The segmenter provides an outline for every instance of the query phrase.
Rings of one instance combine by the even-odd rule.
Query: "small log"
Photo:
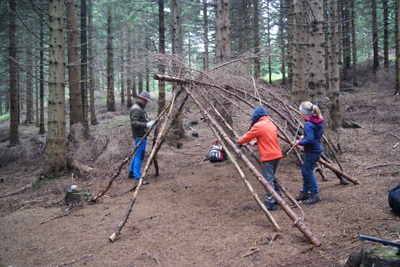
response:
[[[326,167],[332,170],[338,177],[340,176],[346,179],[356,185],[359,185],[360,183],[357,179],[350,176],[346,173],[345,172],[338,169],[328,162],[321,158],[317,161]]]

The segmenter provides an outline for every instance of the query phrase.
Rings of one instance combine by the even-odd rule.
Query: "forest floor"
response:
[[[362,234],[398,241],[400,233],[400,217],[395,215],[388,206],[388,191],[400,181],[400,115],[400,96],[393,96],[393,86],[388,86],[383,75],[378,83],[366,82],[360,87],[344,90],[340,96],[344,119],[358,124],[362,128],[347,128],[331,134],[342,152],[337,155],[345,172],[358,180],[360,184],[341,185],[333,172],[326,168],[327,182],[317,175],[322,201],[310,206],[300,204],[304,214],[304,223],[322,244],[318,247],[312,245],[280,207],[271,213],[282,230],[278,233],[259,207],[231,162],[212,163],[204,160],[212,146],[213,134],[196,108],[185,108],[183,115],[185,125],[192,121],[199,122],[187,131],[180,149],[165,142],[158,154],[160,176],[155,176],[154,166],[150,168],[147,177],[150,184],[141,186],[129,218],[116,241],[110,243],[109,238],[124,216],[132,196],[132,181],[128,176],[126,164],[108,192],[94,204],[84,204],[65,214],[64,198],[66,189],[73,184],[89,189],[94,195],[102,191],[133,148],[127,112],[98,112],[99,125],[91,127],[92,138],[79,144],[81,162],[94,168],[88,173],[72,170],[51,179],[38,179],[43,166],[44,157],[36,126],[20,126],[21,146],[7,149],[9,121],[0,123],[0,156],[2,162],[0,168],[0,266],[230,266],[342,266],[350,253],[360,251],[363,245],[357,235]],[[281,159],[277,172],[280,182],[295,196],[302,185],[299,162],[293,154]],[[264,196],[264,189],[256,179],[248,174],[248,179],[259,195]],[[234,119],[242,122],[243,132],[248,128],[249,118],[242,116]],[[155,103],[148,107],[150,117],[155,117]],[[191,136],[191,130],[198,132],[198,137]],[[300,209],[290,206],[300,216]],[[292,203],[284,196],[286,203]]]

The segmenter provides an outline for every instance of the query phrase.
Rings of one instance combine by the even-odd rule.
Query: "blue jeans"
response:
[[[144,138],[143,142],[140,145],[136,150],[132,158],[131,163],[129,168],[129,172],[132,172],[134,177],[134,179],[140,179],[141,177],[141,165],[144,158],[146,148],[147,138]],[[142,138],[136,138],[134,139],[135,143],[135,148],[139,142],[140,142]]]
[[[314,174],[314,170],[315,166],[321,155],[321,153],[305,153],[303,164],[301,169],[301,173],[303,177],[303,185],[301,191],[308,192],[312,194],[316,194],[320,192],[319,191],[317,182],[316,178]]]
[[[262,174],[263,176],[275,191],[280,195],[281,195],[280,189],[278,187],[275,182],[275,173],[278,166],[279,162],[280,159],[276,159],[274,160],[273,160],[262,162]],[[272,205],[276,203],[276,202],[267,191],[266,193],[266,202],[268,205]]]

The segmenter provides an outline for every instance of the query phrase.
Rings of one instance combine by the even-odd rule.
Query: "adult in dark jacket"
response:
[[[299,108],[301,116],[304,121],[304,132],[300,139],[295,144],[295,146],[303,146],[305,154],[301,170],[303,181],[303,185],[299,194],[295,199],[298,201],[303,200],[303,204],[314,204],[322,199],[319,193],[318,184],[314,172],[316,164],[320,157],[323,150],[321,143],[321,139],[323,134],[323,118],[320,110],[317,105],[313,105],[310,101],[303,101]]]
[[[146,148],[147,138],[143,138],[148,129],[154,124],[155,120],[149,120],[145,108],[148,102],[151,102],[150,94],[147,92],[142,92],[138,97],[137,101],[132,107],[130,113],[130,119],[132,135],[135,143],[135,147],[143,139],[142,143],[138,147],[133,155],[129,169],[129,178],[134,178],[134,184],[137,184],[141,176],[141,168],[142,162],[144,158]],[[144,179],[141,184],[147,184],[148,182]]]

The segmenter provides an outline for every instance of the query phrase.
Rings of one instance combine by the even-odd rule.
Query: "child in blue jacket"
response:
[[[314,174],[314,169],[320,157],[323,150],[321,143],[321,139],[323,134],[323,118],[319,107],[308,101],[303,101],[300,106],[299,109],[301,113],[301,117],[305,122],[303,136],[296,142],[295,146],[303,146],[305,155],[301,169],[301,173],[303,178],[303,185],[299,194],[295,199],[298,201],[302,200],[304,204],[314,204],[322,199],[320,195],[316,178]]]

